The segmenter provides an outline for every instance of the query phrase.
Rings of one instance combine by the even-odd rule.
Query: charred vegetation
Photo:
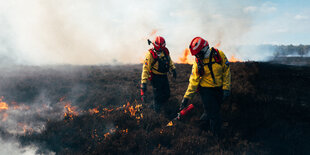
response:
[[[241,154],[245,153],[254,154],[309,154],[310,142],[310,100],[309,96],[310,76],[310,67],[280,65],[267,63],[249,62],[231,63],[232,81],[232,94],[221,106],[221,113],[223,121],[221,136],[215,136],[207,130],[200,129],[199,118],[202,113],[202,104],[198,94],[190,102],[196,107],[182,120],[177,122],[170,127],[166,127],[167,123],[174,117],[187,87],[192,66],[185,64],[176,64],[178,75],[176,82],[170,77],[171,97],[160,114],[155,113],[149,106],[152,99],[151,85],[148,85],[147,103],[143,104],[140,102],[139,89],[140,85],[141,65],[116,66],[70,66],[48,67],[17,67],[13,69],[9,69],[1,76],[0,91],[7,103],[16,102],[30,106],[35,102],[37,107],[48,101],[51,108],[60,103],[67,102],[71,105],[65,109],[62,117],[57,119],[44,119],[45,124],[43,129],[39,131],[27,130],[22,134],[16,134],[8,133],[5,127],[0,126],[0,136],[4,139],[13,136],[17,138],[22,146],[35,145],[39,146],[37,153],[55,152],[57,154],[201,154]],[[37,121],[41,117],[31,117],[32,121]],[[0,114],[5,112],[0,110]]]

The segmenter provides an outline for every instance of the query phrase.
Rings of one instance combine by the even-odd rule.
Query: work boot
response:
[[[219,121],[215,119],[210,119],[210,131],[216,136],[220,137],[221,133],[221,126],[220,121]]]

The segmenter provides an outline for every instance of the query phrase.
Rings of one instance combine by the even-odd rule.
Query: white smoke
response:
[[[252,0],[248,1],[236,0],[225,0],[221,1],[209,0],[173,0],[169,1],[161,0],[152,1],[132,0],[61,0],[46,1],[38,0],[14,0],[8,1],[0,0],[0,64],[12,63],[37,65],[56,64],[72,64],[76,65],[95,64],[116,64],[139,63],[149,47],[146,40],[148,38],[152,39],[158,34],[165,38],[173,60],[177,61],[183,51],[194,37],[200,36],[208,40],[211,46],[221,43],[220,47],[228,57],[233,56],[253,60],[261,60],[270,55],[259,55],[257,49],[245,52],[236,50],[239,45],[254,45],[279,43],[283,42],[291,44],[282,37],[276,40],[288,32],[293,33],[306,29],[303,23],[298,24],[298,29],[291,28],[298,22],[306,22],[307,18],[304,14],[292,15],[286,14],[282,17],[269,18],[262,22],[261,18],[268,17],[273,14],[283,12],[277,4],[265,1]],[[153,30],[158,30],[155,35],[149,36]]]
[[[23,0],[15,0],[7,1],[1,0],[0,3],[0,38],[1,42],[0,55],[1,59],[5,59],[9,62],[13,61],[20,64],[32,64],[36,65],[49,64],[106,64],[118,62],[123,64],[130,63],[138,63],[149,47],[146,42],[146,38],[154,38],[148,35],[154,30],[158,30],[156,35],[160,35],[164,36],[167,42],[167,46],[170,50],[174,60],[178,59],[193,37],[197,36],[201,36],[205,38],[213,45],[221,42],[221,46],[229,53],[232,45],[238,44],[243,35],[249,31],[251,27],[251,17],[242,10],[248,5],[237,0],[231,1],[226,1],[225,8],[220,2],[197,0],[193,1],[189,0],[182,1],[178,0],[169,1],[169,2],[163,0],[151,1],[134,0],[116,1],[105,0],[105,1],[94,0],[90,1],[84,0],[55,0],[51,1],[33,0],[21,1]]]
[[[0,136],[0,143],[1,147],[0,152],[1,155],[32,155],[36,154],[36,152],[37,148],[35,146],[29,147],[20,147],[18,143],[16,141],[12,140],[5,140],[4,142]]]

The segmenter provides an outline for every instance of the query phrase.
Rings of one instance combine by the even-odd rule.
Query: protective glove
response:
[[[223,100],[227,99],[230,95],[230,90],[223,90]]]
[[[147,89],[147,84],[145,83],[141,83],[141,101],[144,102],[145,100],[145,93]]]
[[[173,76],[173,78],[176,79],[177,77],[176,69],[174,69],[172,70]]]
[[[182,102],[181,102],[179,110],[181,111],[183,109],[188,105],[189,99],[187,98],[183,98]]]

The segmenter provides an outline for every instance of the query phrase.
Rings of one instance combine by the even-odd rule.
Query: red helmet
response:
[[[153,44],[156,51],[157,51],[165,47],[166,43],[165,44],[165,39],[163,37],[159,36],[157,36],[154,41]]]
[[[209,46],[208,42],[202,38],[200,37],[195,37],[191,42],[189,46],[190,51],[193,56],[194,56],[200,52],[204,47]]]

